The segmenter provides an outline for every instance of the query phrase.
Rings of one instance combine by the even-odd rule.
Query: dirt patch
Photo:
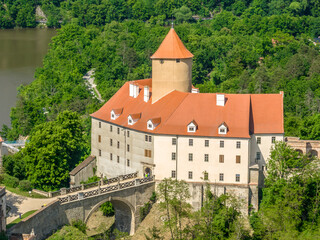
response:
[[[92,214],[87,223],[87,236],[91,236],[99,234],[104,232],[110,228],[113,224],[115,221],[115,217],[109,217],[103,216],[103,213],[99,210],[98,210]]]

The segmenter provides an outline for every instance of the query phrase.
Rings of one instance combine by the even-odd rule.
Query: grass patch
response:
[[[14,188],[6,186],[5,185],[6,189],[7,190],[18,195],[27,197],[36,198],[48,198],[44,196],[39,194],[31,192],[33,193],[29,194],[30,193],[26,191],[22,191],[18,188]]]
[[[6,225],[7,230],[8,229],[10,228],[21,221],[23,219],[29,216],[38,210],[32,210],[30,211],[29,211],[25,213],[21,216],[21,220],[19,217],[13,221],[9,224]]]

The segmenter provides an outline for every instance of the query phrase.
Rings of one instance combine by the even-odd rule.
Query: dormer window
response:
[[[138,114],[130,114],[128,117],[128,125],[134,125],[141,117],[141,113],[136,113]]]
[[[196,132],[198,126],[196,122],[194,120],[190,122],[187,127],[187,132],[193,133]]]
[[[154,118],[147,121],[147,129],[150,130],[154,130],[161,122],[161,118]]]
[[[223,135],[227,133],[228,129],[227,125],[224,123],[223,123],[219,126],[218,131],[218,133]]]
[[[112,109],[110,113],[110,116],[111,120],[115,120],[122,114],[123,108],[118,108],[120,109]]]

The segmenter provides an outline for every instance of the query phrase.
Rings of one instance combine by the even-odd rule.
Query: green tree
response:
[[[175,18],[178,23],[189,21],[192,17],[192,13],[190,9],[188,7],[184,6],[180,7],[182,8],[176,9],[173,11],[173,14]]]

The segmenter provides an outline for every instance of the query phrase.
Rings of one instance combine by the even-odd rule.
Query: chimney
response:
[[[219,106],[224,106],[225,104],[225,95],[223,94],[216,94],[216,105]]]
[[[149,87],[148,86],[144,86],[144,101],[147,102],[149,101],[150,96]]]
[[[139,86],[137,85],[133,82],[129,84],[129,96],[135,98],[139,95]]]

